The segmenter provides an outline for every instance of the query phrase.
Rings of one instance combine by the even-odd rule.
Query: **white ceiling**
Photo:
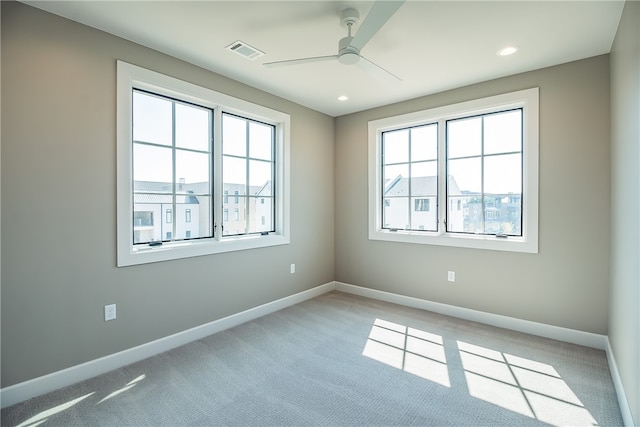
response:
[[[340,25],[340,11],[347,7],[357,8],[363,21],[373,1],[326,1],[322,0],[290,1],[216,1],[23,1],[29,4],[149,47],[332,116],[338,116],[495,78],[603,54],[609,52],[618,26],[624,3],[620,1],[431,1],[409,0],[401,7],[361,51],[362,55],[400,77],[402,81],[381,83],[357,66],[340,64],[336,61],[270,68],[261,65],[266,62],[305,57],[337,54],[339,39],[345,36],[347,30]],[[266,55],[251,61],[225,48],[238,39],[262,51]],[[501,48],[513,44],[521,49],[511,57],[500,57],[495,53]],[[348,95],[349,101],[337,101],[338,95]]]

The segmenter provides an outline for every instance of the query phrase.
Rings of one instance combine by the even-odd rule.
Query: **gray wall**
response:
[[[2,11],[2,326],[2,388],[157,339],[334,280],[333,235],[334,119],[135,44],[15,2],[2,2]],[[116,108],[116,58],[291,114],[291,245],[116,269]],[[116,302],[119,318],[108,323],[103,320],[103,305]],[[296,274],[289,274],[289,264],[296,262]]]
[[[611,201],[612,208],[611,245],[611,269],[609,329],[609,338],[636,426],[640,424],[640,148],[640,2],[627,1],[610,56],[611,68],[612,166]]]
[[[605,55],[563,65],[495,80],[342,117],[336,119],[336,280],[347,283],[482,311],[600,334],[606,334],[609,269],[609,196],[610,166],[609,63]],[[527,254],[375,241],[367,240],[367,121],[537,86],[540,90],[539,254]],[[447,282],[447,270],[456,271],[456,283]]]

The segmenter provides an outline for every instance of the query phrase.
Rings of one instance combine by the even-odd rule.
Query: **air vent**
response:
[[[252,60],[264,55],[264,52],[261,51],[241,41],[237,41],[226,47],[227,49],[236,53],[250,60]]]

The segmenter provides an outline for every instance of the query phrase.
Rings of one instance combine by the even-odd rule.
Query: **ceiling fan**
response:
[[[365,19],[360,26],[355,36],[352,36],[352,27],[358,23],[360,19],[359,11],[350,7],[341,12],[340,23],[348,28],[348,36],[340,39],[337,54],[269,62],[262,64],[268,67],[276,67],[335,60],[346,65],[356,64],[376,78],[383,80],[389,80],[402,81],[399,77],[362,56],[360,52],[371,39],[400,7],[407,0],[385,1],[378,0],[374,3]]]

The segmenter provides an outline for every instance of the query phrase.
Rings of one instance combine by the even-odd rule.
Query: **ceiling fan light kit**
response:
[[[347,65],[357,64],[368,73],[378,79],[388,81],[402,81],[399,77],[363,57],[360,52],[364,47],[400,7],[406,0],[394,1],[383,1],[379,0],[374,3],[366,17],[360,26],[356,35],[352,36],[352,28],[360,22],[360,14],[355,8],[347,8],[342,11],[340,17],[340,24],[348,29],[348,36],[339,40],[338,54],[269,62],[262,64],[268,67],[274,67],[336,60],[342,64]]]

